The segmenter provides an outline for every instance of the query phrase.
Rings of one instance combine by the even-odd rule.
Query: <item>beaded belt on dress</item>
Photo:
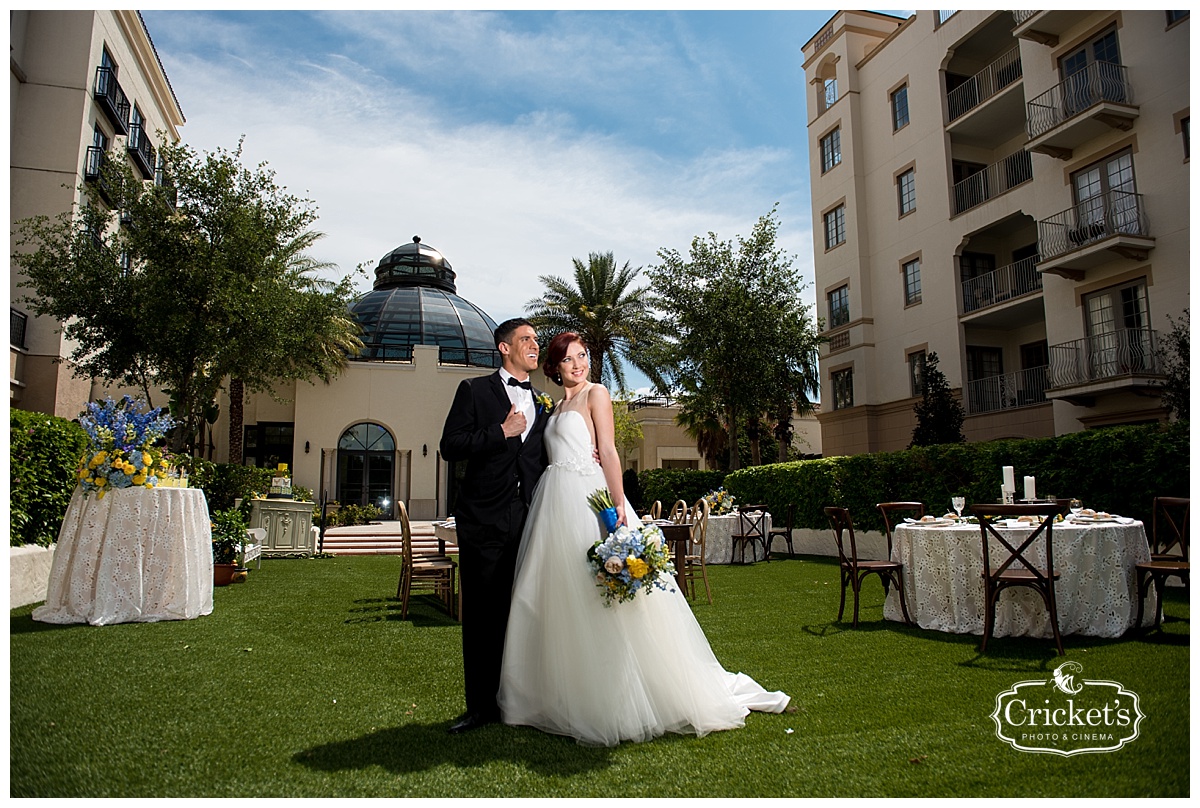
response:
[[[560,467],[581,474],[592,474],[597,467],[597,463],[594,460],[591,455],[584,455],[580,454],[574,456],[556,461],[550,464],[550,468]]]

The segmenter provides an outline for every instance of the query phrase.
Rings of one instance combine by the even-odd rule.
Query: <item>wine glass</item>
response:
[[[1069,505],[1069,509],[1073,516],[1078,516],[1083,508],[1081,500],[1077,498],[1071,498]]]
[[[965,498],[961,496],[954,496],[951,501],[953,508],[961,520],[962,511],[965,506]]]

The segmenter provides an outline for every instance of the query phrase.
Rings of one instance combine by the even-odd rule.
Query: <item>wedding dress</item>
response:
[[[505,724],[532,726],[592,745],[614,746],[624,740],[644,741],[669,732],[704,735],[712,731],[742,727],[748,711],[783,712],[790,698],[781,692],[768,692],[747,675],[727,672],[716,659],[683,594],[668,576],[669,592],[658,589],[638,594],[633,600],[607,606],[585,554],[602,535],[601,523],[586,502],[587,495],[607,486],[600,466],[594,461],[585,408],[589,387],[555,409],[544,432],[550,463],[535,489],[519,552],[498,699]],[[625,511],[631,526],[641,526],[628,503]]]

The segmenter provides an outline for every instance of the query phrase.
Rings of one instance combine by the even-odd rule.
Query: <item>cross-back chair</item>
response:
[[[769,562],[770,558],[767,534],[767,505],[748,505],[740,506],[738,514],[738,532],[731,535],[731,563],[746,564],[745,553],[747,547],[751,548],[751,564],[755,560],[758,546],[762,545],[765,561]],[[739,559],[733,562],[735,556]]]
[[[415,588],[433,592],[444,605],[451,617],[458,618],[455,594],[456,562],[447,556],[435,554],[414,554],[412,530],[404,501],[397,501],[402,531],[402,568],[396,596],[401,599],[401,619],[407,619],[410,596]]]
[[[1053,566],[1053,525],[1056,517],[1067,512],[1067,501],[1060,500],[1053,503],[1040,503],[1005,505],[997,504],[971,505],[970,512],[978,517],[981,529],[985,613],[983,637],[980,650],[985,652],[995,627],[995,610],[1001,594],[1007,589],[1021,587],[1032,589],[1039,594],[1047,608],[1058,654],[1065,655],[1059,625],[1055,584],[1061,575]],[[1019,540],[1003,535],[995,525],[999,518],[1017,518],[1030,517],[1029,527],[1034,528],[1029,535]],[[1034,554],[1039,544],[1044,546],[1045,566],[1039,565]],[[1000,562],[993,565],[991,547],[997,547]]]
[[[768,555],[773,544],[773,540],[778,537],[784,540],[788,548],[789,557],[794,556],[793,539],[793,533],[796,507],[794,503],[788,503],[785,512],[785,525],[781,527],[772,526],[768,533],[767,543]]]
[[[1166,580],[1172,576],[1178,577],[1190,594],[1190,571],[1188,527],[1190,504],[1189,498],[1167,497],[1156,497],[1153,503],[1151,541],[1151,561],[1134,565],[1138,588],[1138,610],[1135,628],[1141,628],[1145,600],[1151,581],[1155,585],[1157,596],[1154,627],[1159,628],[1162,620],[1163,596]]]
[[[904,619],[907,624],[912,625],[907,609],[903,577],[903,566],[902,562],[859,559],[852,517],[847,508],[830,506],[823,508],[833,531],[838,552],[841,576],[841,597],[837,619],[841,621],[845,607],[847,585],[851,588],[853,595],[853,628],[858,626],[860,594],[862,583],[870,574],[878,575],[883,583],[886,595],[889,582],[896,586]]]

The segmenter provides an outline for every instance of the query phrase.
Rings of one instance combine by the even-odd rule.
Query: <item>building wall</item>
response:
[[[1179,123],[1189,116],[1188,19],[1169,27],[1164,11],[1044,11],[1023,28],[1009,11],[947,12],[921,11],[905,20],[870,12],[840,11],[804,46],[818,311],[826,319],[829,340],[821,354],[823,443],[826,455],[900,449],[908,444],[914,424],[908,355],[919,350],[938,353],[941,370],[969,413],[963,430],[969,440],[1061,434],[1103,424],[1158,420],[1165,416],[1149,379],[1131,375],[1078,389],[1061,384],[1031,396],[1026,379],[990,378],[968,385],[968,348],[998,348],[1006,375],[1022,369],[1022,347],[1045,340],[1052,355],[1086,336],[1085,296],[1127,280],[1145,278],[1150,328],[1164,333],[1189,304],[1188,170]],[[1073,267],[1089,249],[1072,253],[1064,270],[1044,257],[1037,264],[1042,289],[978,310],[966,310],[960,262],[964,252],[992,254],[999,269],[1014,250],[1031,242],[1047,253],[1038,225],[1075,206],[1072,174],[1124,149],[1132,149],[1136,185],[1150,223],[1150,248],[1140,255],[1113,238],[1081,270]],[[1089,45],[1110,26],[1115,26],[1131,89],[1132,122],[1124,130],[1101,122],[1065,155],[1048,150],[1026,132],[1027,104],[1061,83],[1060,58]],[[1030,178],[1004,191],[990,178],[990,198],[964,211],[955,163],[975,163],[1010,172],[1001,161],[1029,148]],[[1014,81],[960,115],[959,96],[946,90],[961,75],[972,88],[997,75],[1015,52],[1021,72]],[[853,407],[833,410],[832,373],[853,368]],[[826,249],[824,213],[844,204],[846,241]],[[827,293],[846,284],[849,291],[849,323],[831,327]],[[916,177],[916,209],[904,214],[899,211],[897,177],[910,169]],[[902,264],[920,259],[921,300],[905,304]],[[840,133],[841,163],[823,173],[821,140],[836,128]],[[897,129],[893,124],[893,91],[907,88],[909,122]],[[839,96],[833,104],[822,103],[827,78],[836,78]],[[999,409],[987,409],[986,384],[1006,403]],[[1055,29],[1058,39],[1048,44],[1034,26]]]
[[[79,200],[87,147],[92,144],[93,127],[98,124],[122,154],[126,138],[118,136],[93,96],[97,69],[105,46],[118,66],[118,81],[127,98],[144,114],[147,133],[161,132],[174,143],[184,119],[140,18],[136,11],[11,11],[10,16],[10,224],[35,215],[53,216],[70,211]],[[73,377],[71,362],[63,360],[74,347],[60,335],[56,321],[28,316],[24,345],[12,345],[10,405],[75,418],[89,399],[90,381]],[[10,302],[16,311],[29,314],[21,299],[28,294],[19,273],[10,267]]]

